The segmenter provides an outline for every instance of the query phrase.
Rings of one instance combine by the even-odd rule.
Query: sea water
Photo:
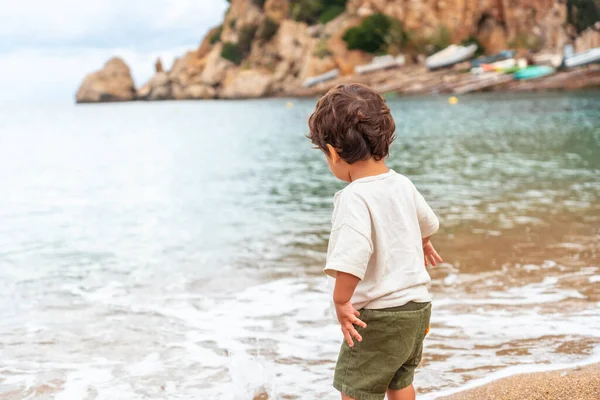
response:
[[[0,123],[0,398],[5,399],[249,399],[262,392],[274,399],[338,399],[330,383],[342,336],[330,312],[327,282],[321,271],[325,257],[333,194],[344,186],[329,174],[323,155],[304,137],[315,100],[272,99],[268,100],[26,106],[3,108]],[[388,165],[413,180],[440,217],[442,227],[434,242],[446,263],[430,269],[434,302],[431,330],[415,385],[427,399],[497,376],[597,360],[600,348],[600,92],[574,93],[464,96],[453,106],[442,96],[389,99],[398,130]]]

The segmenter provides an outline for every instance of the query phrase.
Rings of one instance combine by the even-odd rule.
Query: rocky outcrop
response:
[[[596,23],[596,26],[589,28],[580,35],[575,41],[575,51],[580,52],[592,48],[600,47],[600,21]]]
[[[164,71],[161,59],[159,58],[158,57],[155,63],[155,72],[158,73],[164,72]]]
[[[203,58],[205,56],[209,53],[213,46],[213,44],[220,40],[221,34],[223,28],[222,25],[217,27],[213,28],[208,32],[200,46],[196,52],[199,59]]]
[[[164,100],[171,99],[172,97],[170,84],[171,82],[166,72],[158,72],[154,77],[138,90],[138,99],[143,100]]]
[[[226,72],[226,68],[219,64],[210,64],[212,68],[206,69],[208,59],[199,57],[197,52],[189,52],[174,62],[173,66],[169,72],[157,72],[138,92],[138,99],[143,100],[167,100],[208,99],[216,97],[216,91],[213,85],[223,79]],[[217,60],[227,61],[220,59],[220,47],[216,45],[212,52],[218,56]]]
[[[210,86],[205,85],[201,84],[192,84],[192,85],[184,87],[175,86],[173,95],[175,100],[182,100],[205,99],[211,99],[216,97],[217,93],[216,89]]]
[[[169,77],[171,82],[173,98],[178,99],[201,98],[206,98],[205,96],[197,97],[193,97],[191,93],[200,93],[196,88],[190,91],[186,91],[186,89],[195,86],[211,86],[202,81],[202,75],[205,70],[206,63],[203,58],[199,58],[196,52],[189,52],[181,58],[176,60],[172,68],[169,72]]]
[[[501,51],[507,48],[507,33],[505,27],[497,20],[493,18],[485,18],[480,24],[478,28],[478,34],[477,38],[482,45],[486,50],[488,52],[493,54]]]
[[[333,57],[329,56],[325,57],[319,57],[314,55],[307,58],[303,66],[299,76],[301,80],[305,80],[307,78],[323,74],[333,69],[337,68],[338,65]]]
[[[209,52],[205,59],[205,65],[199,77],[201,83],[212,86],[220,83],[225,77],[227,73],[227,70],[233,67],[233,63],[221,57],[222,49],[222,44],[219,43]]]
[[[273,75],[262,71],[248,70],[244,70],[239,72],[231,71],[225,81],[224,86],[220,93],[220,97],[232,99],[235,98],[253,98],[262,97],[268,94],[273,81]]]
[[[240,33],[245,29],[252,27],[258,27],[264,22],[265,16],[263,10],[255,3],[259,2],[252,0],[231,0],[231,4],[224,21],[222,34],[221,35],[221,41],[224,43],[236,43],[240,38]]]
[[[125,63],[122,59],[116,57],[109,60],[102,69],[86,76],[76,95],[76,103],[83,103],[106,102],[129,101],[136,99],[136,91],[129,67]]]
[[[264,5],[264,10],[266,17],[277,23],[281,23],[285,19],[287,18],[289,11],[289,0],[267,0]]]
[[[308,35],[307,28],[307,24],[290,20],[286,20],[281,25],[275,38],[275,42],[277,47],[277,54],[285,61],[289,61],[293,62],[302,60],[310,46],[316,39]]]

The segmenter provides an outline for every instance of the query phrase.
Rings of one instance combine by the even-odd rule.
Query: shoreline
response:
[[[143,100],[139,99],[118,101],[90,102],[85,102],[75,103],[76,106],[86,106],[102,104],[139,103],[170,103],[174,102],[178,103],[193,102],[236,102],[252,100],[265,100],[276,99],[301,100],[318,98],[321,95],[317,94],[294,95],[292,94],[278,94],[273,96],[253,97],[229,98],[197,99],[174,99],[152,100]],[[500,89],[484,91],[484,90],[471,92],[462,94],[457,94],[456,96],[479,94],[510,94],[508,93],[521,94],[560,93],[571,93],[600,90],[600,85],[587,86],[576,88],[545,88],[526,90],[504,90]],[[399,94],[393,92],[382,92],[381,95],[393,95],[399,98],[415,98],[442,95],[452,95],[452,93],[446,92],[418,93],[409,93]]]
[[[320,96],[339,84],[358,83],[367,85],[381,93],[393,93],[400,96],[445,94],[456,95],[472,93],[499,92],[503,93],[518,92],[563,91],[600,88],[600,65],[593,64],[572,69],[561,70],[549,75],[535,79],[517,80],[511,74],[493,73],[487,73],[483,75],[474,75],[450,68],[441,70],[431,71],[422,66],[413,65],[400,68],[380,71],[365,75],[352,74],[321,83],[310,88],[297,88],[291,91],[274,94],[266,97],[309,97]]]
[[[298,87],[291,90],[279,92],[271,92],[261,96],[238,96],[226,98],[221,97],[207,98],[170,98],[152,99],[139,97],[125,100],[114,99],[98,101],[78,101],[77,104],[97,104],[127,102],[151,102],[174,101],[207,100],[211,101],[220,100],[246,100],[279,98],[300,99],[319,97],[324,94],[330,89],[340,84],[357,83],[368,85],[383,94],[390,94],[401,97],[426,96],[444,94],[457,96],[472,93],[524,93],[547,92],[570,92],[574,91],[600,89],[600,65],[593,64],[567,70],[560,70],[553,74],[535,79],[525,80],[516,80],[510,75],[491,73],[479,76],[450,69],[428,71],[425,67],[415,65],[375,72],[363,75],[353,74],[344,76],[318,84],[309,88]]]
[[[576,397],[563,397],[568,400],[595,400],[600,399],[600,352],[580,362],[565,364],[540,364],[511,366],[495,372],[484,378],[471,381],[459,387],[417,396],[421,400],[472,400],[494,398],[501,398],[507,400],[543,399],[548,400],[562,398],[559,392],[572,395],[572,392],[563,392],[572,387],[577,387],[582,396]]]

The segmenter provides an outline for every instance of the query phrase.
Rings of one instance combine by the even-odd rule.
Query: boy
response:
[[[325,272],[336,280],[333,296],[337,316],[345,339],[342,345],[335,371],[334,387],[341,392],[343,400],[381,400],[387,395],[390,400],[415,400],[415,392],[412,384],[415,370],[421,360],[423,341],[428,330],[431,311],[430,296],[426,285],[431,281],[425,266],[442,261],[428,240],[439,228],[438,219],[409,179],[389,169],[384,162],[394,138],[395,124],[389,109],[380,95],[364,85],[352,84],[335,87],[321,98],[309,120],[310,138],[315,147],[324,152],[331,171],[339,179],[349,183],[346,187],[335,195],[332,225]]]

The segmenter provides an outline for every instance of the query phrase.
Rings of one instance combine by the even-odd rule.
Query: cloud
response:
[[[157,57],[161,58],[165,68],[169,68],[175,58],[181,56],[193,46],[183,46],[145,52],[141,52],[125,48],[103,49],[68,49],[47,51],[36,49],[29,49],[16,51],[0,56],[0,102],[46,102],[50,100],[69,102],[73,101],[76,92],[85,75],[101,68],[108,59],[114,56],[118,56],[124,59],[131,68],[133,77],[137,87],[146,82],[154,73],[154,63]]]
[[[95,47],[127,47],[145,48],[167,44],[182,44],[200,40],[203,35],[212,25],[216,25],[222,18],[227,5],[226,0],[84,0],[19,0],[12,2],[5,2],[0,13],[0,49],[8,50],[25,46],[45,46],[50,47],[76,45],[87,45]]]
[[[227,4],[225,0],[20,0],[11,2],[4,2],[0,12],[0,101],[60,99],[71,102],[75,92],[86,74],[98,69],[113,55],[120,56],[129,64],[138,87],[152,76],[155,59],[160,56],[167,68],[174,58],[191,49],[196,48],[208,30],[222,21]]]

